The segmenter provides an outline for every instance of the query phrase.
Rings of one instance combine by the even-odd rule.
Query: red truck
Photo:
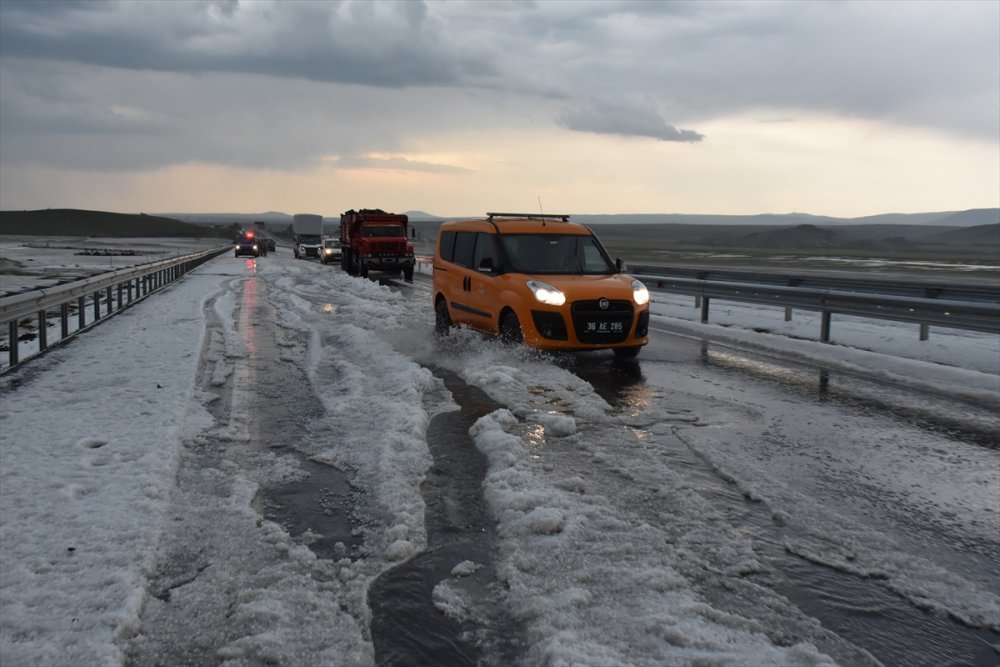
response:
[[[407,237],[408,217],[403,214],[387,213],[380,209],[348,210],[341,215],[340,238],[342,249],[341,261],[343,270],[352,275],[367,277],[369,270],[397,274],[402,273],[406,281],[412,281],[415,263],[414,250]]]

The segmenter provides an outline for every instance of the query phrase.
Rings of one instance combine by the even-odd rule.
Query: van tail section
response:
[[[297,214],[293,215],[292,230],[294,237],[294,254],[296,259],[311,257],[319,257],[322,239],[323,216],[315,214]]]
[[[413,246],[408,242],[408,217],[403,214],[388,213],[380,209],[353,209],[341,214],[340,235],[342,250],[342,269],[352,275],[367,277],[370,272],[380,272],[404,277],[408,281],[412,281],[415,263]]]

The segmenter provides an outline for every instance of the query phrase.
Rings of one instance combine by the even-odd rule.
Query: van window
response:
[[[496,250],[494,243],[494,235],[486,233],[478,233],[476,240],[472,268],[479,270],[483,260],[486,259],[491,259],[491,265],[495,270],[499,267],[499,263]]]
[[[464,267],[471,268],[472,266],[476,236],[476,232],[457,232],[456,238],[453,262]]]
[[[442,232],[439,248],[440,258],[444,261],[451,262],[453,261],[454,253],[455,239],[456,233],[451,231]]]

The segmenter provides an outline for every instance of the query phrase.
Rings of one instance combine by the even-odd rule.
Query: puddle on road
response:
[[[382,667],[402,665],[439,665],[453,667],[479,665],[500,667],[518,663],[521,630],[506,613],[498,583],[493,580],[494,528],[480,490],[487,464],[467,433],[476,419],[500,407],[479,390],[465,385],[454,374],[432,368],[443,380],[462,410],[436,416],[429,425],[427,440],[434,462],[421,489],[426,504],[425,521],[428,533],[428,550],[382,574],[369,590],[369,603],[372,613],[372,634],[377,664]],[[474,609],[461,621],[445,615],[433,603],[434,588],[443,581],[461,588],[472,600]],[[450,573],[463,561],[471,561],[479,567],[474,575],[459,579]]]
[[[747,501],[732,484],[722,479],[679,439],[675,448],[664,447],[663,454],[670,458],[673,470],[715,506],[734,509],[727,513],[734,525],[753,537],[755,550],[773,572],[753,576],[748,578],[779,593],[840,637],[867,651],[885,665],[966,665],[978,667],[996,667],[1000,662],[1000,634],[987,630],[968,627],[948,617],[924,611],[873,581],[811,562],[785,550],[783,533],[765,506]],[[629,413],[648,392],[640,369],[624,368],[613,358],[595,356],[581,356],[569,364],[570,370],[591,384],[602,398],[621,413]],[[708,589],[701,585],[699,592],[708,602],[722,609],[742,604],[733,600],[730,591]],[[838,655],[837,648],[818,646],[846,664],[854,664],[850,656]],[[801,371],[794,363],[788,372],[799,378]],[[830,394],[817,393],[817,400],[825,400]]]
[[[297,541],[307,546],[318,558],[336,560],[344,558],[357,559],[363,546],[363,537],[356,533],[355,525],[346,509],[355,505],[347,476],[341,471],[327,465],[299,457],[298,466],[308,474],[307,479],[267,488],[262,497],[264,517],[280,525]]]

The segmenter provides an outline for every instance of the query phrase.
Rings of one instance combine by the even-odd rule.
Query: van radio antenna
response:
[[[540,214],[544,214],[544,212],[542,208],[542,204],[541,201],[540,196],[538,196],[539,210]]]

